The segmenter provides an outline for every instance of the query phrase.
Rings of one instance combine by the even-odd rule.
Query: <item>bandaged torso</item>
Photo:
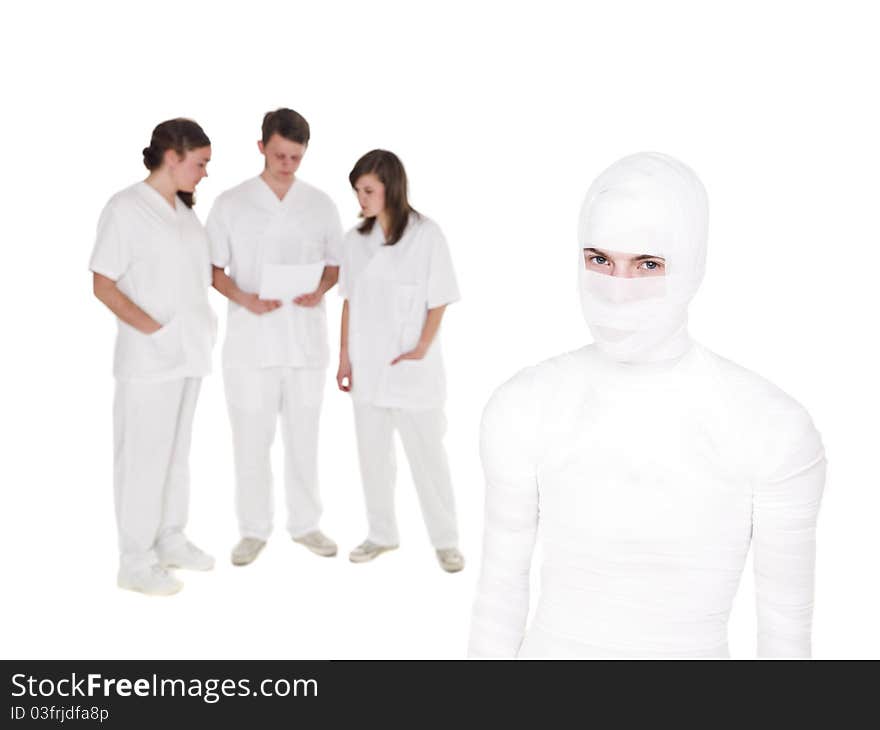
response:
[[[766,381],[696,345],[676,362],[633,367],[613,363],[591,346],[523,371],[496,392],[486,410],[482,430],[482,451],[487,480],[486,559],[474,616],[471,653],[493,655],[552,656],[726,656],[726,621],[750,543],[754,542],[759,612],[759,644],[766,653],[800,654],[809,650],[809,617],[812,604],[813,527],[824,477],[823,447],[807,413],[794,401]],[[536,533],[542,545],[541,590],[533,622],[524,636],[528,599],[528,572]]]

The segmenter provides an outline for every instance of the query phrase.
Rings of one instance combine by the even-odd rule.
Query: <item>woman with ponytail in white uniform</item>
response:
[[[577,261],[582,308],[596,344],[523,370],[498,389],[485,408],[481,431],[481,453],[487,484],[483,563],[472,619],[469,654],[479,657],[727,657],[727,618],[749,547],[754,551],[759,656],[804,658],[810,654],[816,519],[824,482],[825,462],[821,440],[804,408],[774,385],[692,342],[687,329],[687,309],[705,268],[708,210],[704,186],[687,166],[662,154],[644,153],[624,158],[605,171],[590,188],[581,214]],[[532,623],[526,627],[529,604],[529,571],[536,537],[542,544],[541,591]]]
[[[113,195],[101,214],[91,263],[94,293],[116,317],[118,323],[114,367],[116,386],[114,402],[114,487],[120,557],[118,584],[121,588],[157,595],[174,594],[183,584],[167,570],[171,568],[210,570],[215,561],[187,540],[184,531],[187,522],[189,479],[188,461],[193,417],[202,377],[209,372],[217,322],[206,295],[212,279],[207,237],[193,209],[193,189],[206,174],[211,152],[210,141],[199,125],[189,119],[173,119],[157,125],[143,154],[149,177]]]
[[[358,160],[348,178],[357,195],[363,222],[344,237],[339,293],[344,297],[338,387],[351,394],[354,407],[360,467],[366,502],[369,532],[366,540],[350,553],[351,562],[366,562],[399,545],[394,506],[395,467],[393,433],[397,429],[408,459],[429,535],[442,569],[457,573],[465,564],[459,549],[453,492],[443,441],[446,425],[444,410],[445,384],[438,330],[446,306],[460,298],[447,243],[437,224],[416,212],[408,203],[406,175],[401,161],[391,152],[374,149]]]

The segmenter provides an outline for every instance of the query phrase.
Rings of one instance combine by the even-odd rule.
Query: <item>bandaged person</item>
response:
[[[816,520],[825,477],[825,460],[821,440],[804,408],[773,384],[695,343],[687,332],[687,308],[701,281],[705,268],[708,212],[705,190],[696,175],[680,162],[661,154],[641,153],[620,160],[603,173],[590,188],[581,213],[576,261],[582,309],[595,343],[521,371],[497,390],[485,409],[481,429],[481,454],[487,486],[482,569],[473,611],[469,654],[478,657],[727,657],[727,619],[749,549],[753,550],[757,607],[757,651],[764,657],[805,657],[810,655]],[[540,591],[530,623],[530,565],[537,540],[542,548]]]

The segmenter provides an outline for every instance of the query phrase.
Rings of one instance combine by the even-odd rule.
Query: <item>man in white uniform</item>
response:
[[[272,505],[270,451],[280,413],[284,444],[288,530],[293,539],[321,556],[334,556],[338,546],[320,531],[321,504],[316,470],[319,420],[329,350],[323,296],[338,280],[338,249],[342,235],[338,212],[328,196],[295,176],[310,139],[309,125],[302,116],[287,108],[265,114],[258,148],[266,160],[263,173],[218,196],[207,221],[214,272],[214,286],[230,300],[223,356],[224,382],[233,435],[236,476],[236,503],[241,539],[232,552],[232,563],[243,566],[255,560],[272,530]],[[282,278],[296,266],[325,263],[314,290],[281,299],[261,299],[258,292],[269,278]]]

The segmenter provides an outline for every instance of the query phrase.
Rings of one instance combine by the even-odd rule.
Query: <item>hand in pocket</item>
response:
[[[397,356],[390,364],[394,365],[404,360],[421,360],[425,357],[428,348],[420,343],[413,349]]]

